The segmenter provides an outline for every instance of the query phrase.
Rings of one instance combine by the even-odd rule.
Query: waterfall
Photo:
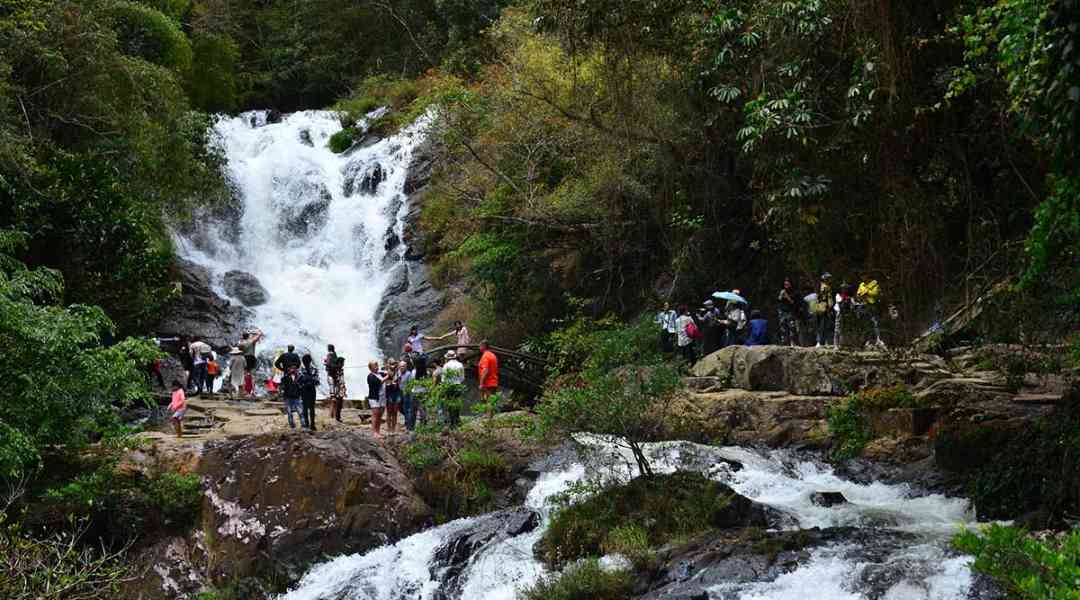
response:
[[[718,448],[683,442],[649,444],[648,451],[655,471],[696,470],[726,484],[739,493],[774,510],[778,529],[851,528],[863,534],[849,541],[830,543],[811,550],[808,560],[770,580],[725,583],[708,588],[709,598],[728,600],[801,600],[809,597],[827,600],[960,600],[976,597],[969,558],[950,550],[948,540],[959,527],[975,518],[967,500],[920,493],[904,484],[860,484],[842,479],[827,465],[811,457],[782,450],[764,452],[735,447]],[[597,470],[592,460],[587,468],[578,462],[542,475],[528,496],[526,506],[541,513],[541,525],[532,532],[514,537],[496,536],[471,554],[452,589],[446,589],[445,566],[438,558],[441,549],[485,520],[485,516],[457,520],[363,554],[342,556],[314,568],[282,600],[400,600],[413,599],[512,600],[519,589],[534,582],[547,570],[533,555],[532,548],[546,528],[552,497]],[[578,436],[578,440],[598,451],[609,477],[626,479],[632,475],[632,459],[611,443],[589,436]],[[812,493],[824,490],[842,492],[850,503],[829,508],[813,504]],[[727,465],[733,459],[743,466],[734,472]]]
[[[264,364],[288,343],[310,352],[319,364],[329,342],[335,344],[339,355],[346,357],[346,375],[354,394],[363,377],[360,367],[378,356],[376,312],[391,278],[390,274],[404,250],[390,242],[402,237],[402,217],[406,211],[404,187],[413,151],[423,139],[424,120],[387,139],[364,141],[346,153],[336,155],[327,148],[329,137],[342,128],[336,112],[308,111],[286,115],[281,121],[267,124],[265,111],[220,118],[214,128],[215,137],[227,160],[227,174],[239,203],[237,211],[214,211],[202,216],[194,229],[176,238],[179,255],[210,270],[215,291],[228,298],[223,286],[224,274],[235,270],[253,274],[269,293],[267,303],[253,307],[253,323],[267,334],[258,351]]]

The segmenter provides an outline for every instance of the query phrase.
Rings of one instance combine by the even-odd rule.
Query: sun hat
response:
[[[456,352],[452,350],[446,352],[445,357],[448,360],[456,359]]]
[[[243,353],[239,348],[234,346],[234,347],[230,347],[229,354],[243,354]]]

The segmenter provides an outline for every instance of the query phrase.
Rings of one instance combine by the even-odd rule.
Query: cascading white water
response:
[[[348,358],[346,375],[359,382],[357,367],[378,356],[375,317],[397,254],[391,255],[386,243],[388,230],[401,236],[401,217],[405,210],[404,186],[413,150],[422,141],[425,119],[396,135],[344,154],[333,154],[326,145],[331,135],[342,129],[336,112],[312,111],[287,114],[281,122],[268,124],[263,111],[218,120],[215,135],[227,159],[228,175],[235,188],[243,210],[238,222],[203,222],[195,235],[176,239],[179,255],[209,269],[216,292],[227,297],[221,282],[224,274],[234,269],[255,275],[270,294],[268,303],[255,307],[254,323],[267,334],[259,353],[265,356],[291,343],[320,359],[327,343],[335,344],[339,354]]]
[[[654,470],[664,473],[686,468],[701,471],[747,497],[774,509],[783,516],[783,529],[854,526],[881,533],[881,537],[904,535],[868,555],[863,548],[843,542],[813,549],[808,560],[774,580],[716,586],[709,590],[710,598],[729,600],[802,600],[810,597],[823,600],[960,600],[968,597],[973,582],[968,558],[948,551],[948,538],[958,527],[974,519],[968,501],[936,495],[918,495],[906,485],[858,484],[840,478],[825,465],[784,451],[758,452],[737,447],[715,448],[678,441],[648,445]],[[396,600],[436,598],[441,574],[433,559],[437,549],[483,517],[455,521],[361,555],[343,556],[312,570],[282,600]],[[508,600],[547,571],[533,556],[532,547],[546,528],[551,497],[586,477],[587,469],[578,463],[564,469],[542,475],[525,503],[542,514],[542,524],[530,533],[506,539],[499,538],[473,553],[461,577],[465,581],[456,597],[469,600]],[[597,451],[599,464],[625,465],[634,461],[618,447],[597,437],[579,436],[579,440]],[[815,491],[841,491],[850,503],[830,508],[816,506],[810,498]],[[626,479],[631,472],[621,466],[610,470],[607,476]],[[720,459],[739,461],[744,467],[734,473]]]

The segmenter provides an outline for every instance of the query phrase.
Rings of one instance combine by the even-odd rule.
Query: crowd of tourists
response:
[[[739,289],[715,292],[694,311],[686,303],[673,310],[669,303],[664,303],[654,318],[659,330],[661,348],[667,353],[677,353],[690,363],[696,362],[698,355],[706,355],[731,345],[764,345],[772,343],[794,346],[802,345],[803,336],[809,326],[816,347],[840,347],[850,341],[852,330],[859,319],[869,324],[873,339],[869,344],[884,347],[880,331],[881,309],[881,290],[879,282],[870,274],[864,274],[858,287],[844,282],[835,287],[831,273],[822,274],[812,293],[800,295],[790,278],[785,279],[776,297],[775,327],[771,327],[765,311],[752,307]]]
[[[365,399],[371,411],[373,434],[381,438],[384,420],[389,433],[397,433],[400,424],[407,432],[429,419],[423,402],[429,391],[437,386],[446,398],[435,417],[452,427],[459,425],[466,373],[462,355],[471,342],[467,327],[459,320],[450,331],[439,337],[424,336],[413,326],[406,339],[400,357],[388,357],[382,362],[371,360],[367,365],[367,394]],[[273,360],[273,373],[264,383],[264,390],[283,401],[289,427],[316,431],[316,398],[321,385],[320,372],[311,354],[299,354],[291,344]],[[223,357],[199,337],[179,338],[178,356],[184,373],[184,381],[172,381],[172,400],[168,408],[177,436],[182,436],[182,420],[186,411],[188,396],[215,392],[215,379],[223,370],[219,362]],[[220,388],[232,398],[256,398],[255,373],[257,369],[256,344],[264,337],[261,331],[255,330],[248,333],[226,353],[225,379]],[[347,393],[345,377],[345,358],[337,354],[334,344],[329,344],[321,365],[327,377],[329,417],[340,423]],[[480,343],[477,373],[481,398],[487,399],[498,390],[498,360],[486,340]],[[442,341],[452,337],[459,348],[447,351],[442,357],[429,356],[424,349],[425,342]],[[151,369],[151,375],[164,388],[160,360]]]

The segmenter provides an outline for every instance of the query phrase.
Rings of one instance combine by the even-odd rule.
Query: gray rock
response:
[[[536,512],[530,511],[523,511],[510,517],[507,522],[506,527],[506,531],[508,535],[515,536],[533,531],[540,523],[540,517]]]
[[[832,507],[849,503],[846,498],[841,492],[831,491],[824,491],[822,492],[813,492],[810,497],[811,503],[817,506],[826,507]]]
[[[210,276],[208,270],[185,259],[177,259],[175,266],[181,290],[181,296],[165,310],[165,315],[154,329],[158,337],[199,336],[217,350],[234,344],[242,335],[245,325],[253,315],[251,311],[241,306],[232,304],[215,293],[210,284]]]
[[[269,300],[269,295],[258,279],[252,274],[236,270],[227,272],[224,276],[224,288],[230,297],[237,299],[245,306],[253,307],[264,304]]]
[[[312,139],[310,130],[304,129],[299,132],[299,138],[302,144],[311,147],[315,147]]]

